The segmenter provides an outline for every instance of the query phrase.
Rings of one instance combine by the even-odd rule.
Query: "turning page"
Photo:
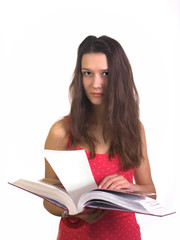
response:
[[[49,150],[45,149],[43,152],[45,157],[57,175],[59,179],[76,205],[79,199],[83,193],[85,193],[94,189],[98,188],[92,174],[88,159],[84,150],[58,151],[60,150]]]

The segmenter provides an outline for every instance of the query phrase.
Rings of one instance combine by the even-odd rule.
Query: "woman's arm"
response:
[[[66,150],[68,139],[68,129],[65,121],[64,120],[60,120],[53,125],[50,130],[45,143],[45,149],[56,150]],[[52,214],[58,216],[62,216],[63,209],[60,208],[49,202],[45,200],[44,200],[43,204],[46,210]],[[45,179],[52,179],[59,180],[56,174],[46,159],[45,160]]]
[[[67,149],[68,137],[69,136],[67,123],[63,120],[61,120],[54,124],[51,128],[45,143],[45,149],[58,150],[65,150]],[[82,214],[74,215],[74,216],[87,222],[91,224],[102,218],[107,211],[96,209],[98,210],[87,210],[87,214]],[[45,200],[44,200],[43,204],[44,204],[45,209],[52,214],[56,216],[61,216],[64,211],[64,210]],[[45,160],[45,179],[52,179],[59,180],[56,174],[46,159]]]
[[[134,175],[135,183],[133,186],[133,190],[140,191],[142,191],[152,193],[156,193],[156,190],[152,179],[150,167],[147,151],[147,146],[146,142],[145,131],[143,125],[141,125],[141,131],[142,145],[142,149],[143,157],[141,165],[139,167],[135,169]],[[156,198],[156,195],[154,195],[153,198]]]
[[[119,191],[125,188],[134,191],[141,191],[149,193],[156,193],[155,187],[152,179],[151,174],[150,166],[147,151],[147,147],[146,142],[145,131],[143,126],[141,123],[141,130],[142,146],[142,150],[143,156],[141,164],[137,169],[136,167],[134,174],[135,184],[130,183],[122,176],[116,175],[118,174],[108,176],[104,178],[102,182],[100,183],[99,188]],[[156,198],[156,195],[153,195],[152,198]]]

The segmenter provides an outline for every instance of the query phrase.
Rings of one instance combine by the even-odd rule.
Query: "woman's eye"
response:
[[[91,75],[91,72],[87,71],[82,73],[84,74],[82,75],[89,76]]]
[[[102,75],[104,76],[108,76],[108,72],[103,72]]]

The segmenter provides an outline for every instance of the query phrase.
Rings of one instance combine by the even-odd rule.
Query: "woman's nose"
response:
[[[99,74],[95,74],[97,75],[94,75],[93,83],[93,87],[96,88],[102,88],[103,84],[103,80],[101,76]]]

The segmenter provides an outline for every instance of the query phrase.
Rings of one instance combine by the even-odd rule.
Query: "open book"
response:
[[[45,150],[44,155],[58,176],[62,185],[55,181],[50,179],[44,179],[37,181],[31,181],[22,179],[9,183],[12,185],[27,191],[36,195],[66,210],[70,215],[74,215],[84,211],[85,208],[96,208],[114,210],[147,214],[157,216],[165,216],[174,213],[173,211],[168,211],[155,200],[142,193],[135,192],[118,192],[98,189],[92,174],[86,154],[84,150],[70,151],[63,151]]]

